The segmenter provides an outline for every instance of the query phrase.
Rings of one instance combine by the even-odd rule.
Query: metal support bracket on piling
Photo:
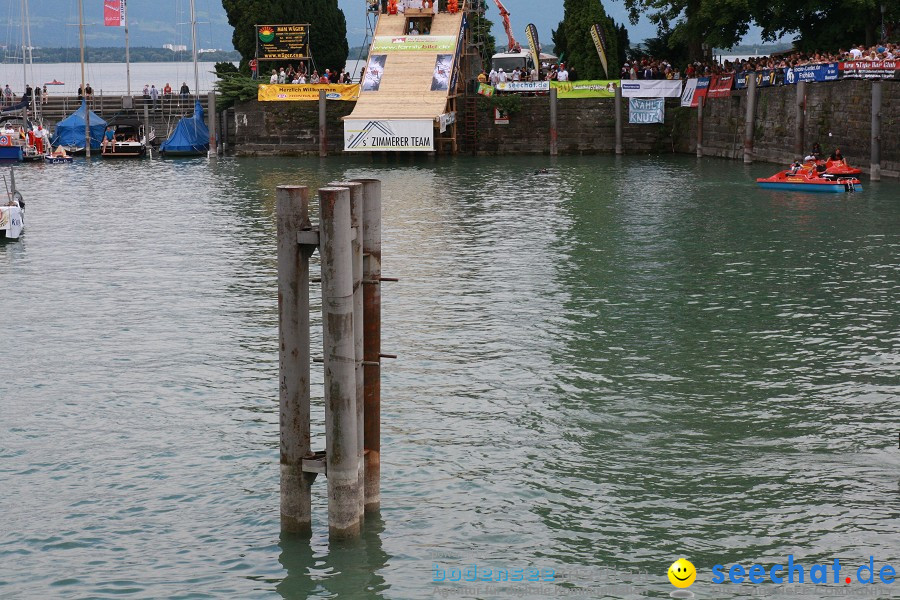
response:
[[[318,451],[312,455],[302,459],[302,469],[304,473],[322,474],[327,476],[327,464],[325,451]]]
[[[319,244],[319,233],[317,228],[313,228],[311,229],[305,229],[298,232],[297,239],[297,243],[302,246],[310,246],[318,248]]]

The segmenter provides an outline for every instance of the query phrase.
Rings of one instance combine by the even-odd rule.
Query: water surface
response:
[[[627,157],[382,160],[334,159],[230,159],[22,166],[16,176],[27,202],[27,233],[21,241],[0,246],[0,303],[5,309],[4,375],[0,380],[0,595],[5,598],[420,598],[442,592],[461,598],[538,597],[582,590],[582,597],[669,597],[665,570],[679,555],[689,557],[701,573],[691,590],[699,597],[823,597],[823,587],[711,586],[712,564],[784,563],[789,553],[804,562],[900,564],[898,477],[898,274],[900,184],[883,181],[853,195],[813,195],[757,190],[752,180],[775,169],[711,159]],[[385,286],[383,347],[400,355],[383,369],[382,511],[368,520],[361,542],[331,547],[328,543],[323,479],[315,483],[313,539],[281,538],[278,520],[277,295],[275,278],[274,187],[280,184],[318,185],[350,177],[378,177],[384,181],[384,274],[402,280]],[[510,590],[499,584],[435,584],[434,574],[470,567],[556,569],[551,587]],[[321,369],[313,366],[315,446],[322,446]]]

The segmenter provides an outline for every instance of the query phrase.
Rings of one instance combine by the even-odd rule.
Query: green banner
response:
[[[570,98],[611,98],[615,96],[615,89],[621,85],[620,80],[581,80],[564,82],[550,81],[551,87],[558,89],[557,94],[559,99]]]
[[[406,52],[410,51],[443,53],[456,51],[457,36],[376,36],[373,43],[372,53]]]

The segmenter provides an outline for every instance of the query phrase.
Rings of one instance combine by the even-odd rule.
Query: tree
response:
[[[636,24],[643,13],[663,31],[671,30],[670,43],[675,44],[683,43],[687,46],[690,60],[699,60],[705,58],[704,45],[708,50],[714,47],[729,48],[735,45],[748,31],[752,15],[750,2],[757,2],[761,4],[770,0],[625,0],[625,4],[629,11],[629,17],[632,24]],[[771,0],[784,2],[787,6],[791,0]],[[799,6],[794,2],[794,10],[800,10]]]
[[[618,47],[618,35],[614,22],[608,17],[600,0],[564,0],[564,16],[557,29],[553,31],[553,40],[557,52],[567,65],[575,68],[580,79],[618,78],[620,63],[620,53]],[[589,29],[597,22],[604,28],[608,45],[606,52],[609,72],[605,75]]]
[[[346,37],[346,19],[336,0],[223,0],[229,23],[234,27],[233,44],[235,48],[242,56],[241,67],[245,69],[249,60],[256,55],[256,24],[310,24],[310,51],[318,69],[323,72],[325,68],[336,70],[344,69],[349,49]],[[278,66],[277,62],[270,65]]]
[[[627,54],[631,46],[628,31],[624,24],[621,24],[616,27],[616,32],[618,55],[619,65],[623,65],[627,60],[628,56]]]
[[[862,44],[870,46],[881,39],[882,5],[885,9],[884,22],[889,24],[900,19],[900,3],[881,0],[818,0],[811,5],[800,9],[783,1],[759,2],[755,12],[756,21],[762,28],[763,39],[773,40],[787,34],[796,33],[800,35],[795,44],[800,50],[830,52]]]
[[[658,28],[656,37],[645,39],[642,45],[633,52],[633,58],[638,59],[646,57],[651,57],[659,59],[665,59],[671,64],[677,67],[683,71],[690,61],[688,48],[686,43],[677,40],[673,41],[673,31]]]

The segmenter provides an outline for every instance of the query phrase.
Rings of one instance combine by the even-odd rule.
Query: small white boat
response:
[[[5,240],[16,240],[22,235],[24,228],[24,202],[21,195],[16,189],[13,169],[11,167],[10,172],[10,179],[8,182],[5,176],[3,177],[7,195],[7,199],[6,203],[0,205],[0,241]]]

